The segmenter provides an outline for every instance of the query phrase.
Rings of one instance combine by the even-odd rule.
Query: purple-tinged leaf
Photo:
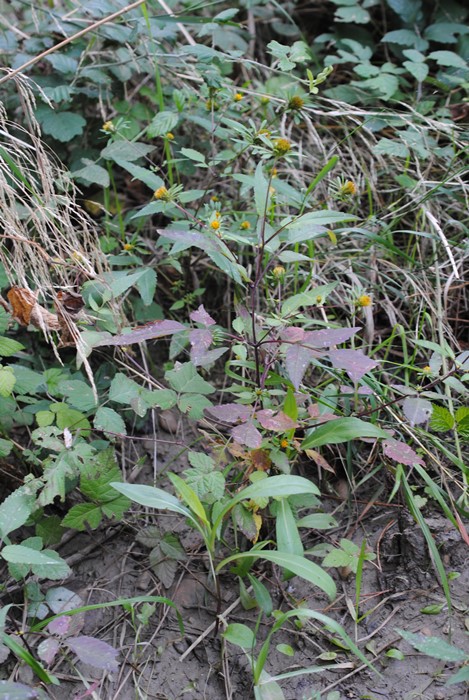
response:
[[[270,409],[266,409],[256,412],[256,418],[264,429],[280,432],[284,432],[296,428],[298,424],[282,411],[276,412]]]
[[[215,324],[215,321],[206,311],[203,304],[201,304],[198,309],[190,313],[190,319],[195,322],[203,325],[207,327]]]
[[[206,413],[213,415],[217,420],[229,423],[234,423],[238,421],[244,422],[252,415],[252,407],[250,406],[233,403],[229,403],[211,407],[205,409]]]
[[[340,392],[345,395],[355,394],[356,392],[360,396],[369,396],[374,394],[373,390],[367,386],[360,386],[356,387],[356,389],[347,385],[340,385]]]
[[[58,651],[60,645],[59,640],[52,637],[48,637],[50,638],[45,639],[39,644],[37,649],[39,658],[43,661],[48,665],[49,665],[53,662]]]
[[[125,334],[121,334],[98,341],[93,347],[108,346],[126,346],[131,344],[144,342],[150,340],[170,335],[182,331],[186,330],[186,327],[180,323],[172,320],[159,320],[150,322],[143,326],[136,328]]]
[[[308,413],[311,418],[316,421],[317,424],[325,423],[332,420],[336,420],[341,416],[334,415],[333,413],[327,412],[322,414],[320,413],[318,404],[313,404],[308,406]]]
[[[64,613],[75,609],[84,605],[83,599],[75,592],[63,586],[59,586],[57,587],[51,588],[47,591],[45,601],[54,614]]]
[[[369,371],[378,365],[378,362],[373,360],[362,353],[361,351],[348,349],[339,349],[329,351],[329,357],[333,365],[337,369],[341,369],[345,370],[352,381],[357,382]]]
[[[290,326],[282,330],[280,335],[282,340],[291,343],[296,343],[301,341],[304,339],[305,333],[304,329],[298,327]]]
[[[234,440],[238,443],[246,446],[252,449],[256,449],[262,446],[262,436],[258,429],[255,426],[252,421],[247,421],[231,430],[231,434]]]
[[[67,635],[69,631],[72,618],[66,614],[51,621],[47,626],[47,631],[55,635],[59,636],[63,636]]]
[[[113,672],[118,670],[119,666],[116,658],[119,652],[107,643],[93,637],[87,636],[81,636],[71,639],[67,639],[66,643],[69,647],[77,656],[81,662],[92,665],[97,668]]]
[[[290,379],[296,390],[298,390],[311,360],[315,357],[319,357],[322,355],[318,351],[300,344],[295,344],[288,347],[285,356],[285,363],[287,372]]]
[[[390,438],[383,441],[383,451],[386,456],[395,461],[401,464],[411,466],[418,464],[425,466],[423,459],[417,455],[415,451],[410,446],[403,442],[397,440],[393,438]]]
[[[324,329],[317,331],[310,331],[305,334],[304,342],[305,342],[314,347],[330,347],[345,342],[355,335],[362,327],[354,327],[352,328]]]
[[[213,339],[211,331],[207,329],[195,329],[189,332],[189,340],[191,347],[191,351],[190,355],[192,363],[197,366],[204,363],[201,360],[204,356],[212,343]]]
[[[402,407],[404,414],[412,426],[426,422],[431,417],[432,411],[432,404],[427,399],[407,397],[403,402]]]
[[[218,239],[214,238],[207,234],[203,234],[192,230],[181,230],[157,229],[158,234],[178,243],[182,243],[189,247],[193,246],[204,250],[208,252],[221,252],[221,246]]]
[[[191,362],[196,366],[208,367],[207,366],[213,363],[226,352],[230,349],[227,347],[222,347],[209,350],[193,358],[192,351],[191,354]]]

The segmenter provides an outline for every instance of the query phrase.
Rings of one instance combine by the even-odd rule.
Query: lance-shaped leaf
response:
[[[326,423],[311,431],[303,441],[302,445],[302,449],[306,449],[318,447],[327,444],[337,444],[349,441],[358,438],[388,438],[389,434],[375,425],[353,417],[345,417]]]
[[[261,447],[262,441],[262,436],[261,434],[252,421],[248,420],[232,429],[231,434],[234,440],[238,443],[254,449]]]
[[[329,357],[332,363],[335,368],[345,370],[352,381],[357,382],[369,371],[377,366],[379,363],[373,360],[358,350],[346,349],[338,349],[329,351]]]
[[[157,320],[149,323],[144,326],[136,328],[127,333],[117,335],[104,338],[93,343],[93,347],[108,346],[126,346],[131,344],[138,343],[170,335],[177,332],[186,330],[186,327],[177,321],[169,320]]]
[[[423,459],[417,455],[415,451],[410,446],[405,443],[392,438],[388,438],[383,443],[383,451],[386,456],[395,461],[401,464],[411,466],[415,464],[419,464],[425,466]]]
[[[202,303],[198,308],[198,309],[190,313],[190,319],[195,322],[204,325],[206,328],[216,323],[215,321],[206,311]]]
[[[284,432],[296,428],[298,424],[282,411],[276,412],[270,409],[266,409],[256,412],[256,417],[263,428],[278,432]]]

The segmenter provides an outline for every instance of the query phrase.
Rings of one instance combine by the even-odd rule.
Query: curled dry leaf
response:
[[[12,287],[7,294],[12,310],[11,312],[12,316],[20,325],[25,326],[32,325],[44,331],[56,330],[60,330],[60,323],[57,316],[38,304],[37,299],[38,293],[22,287]]]
[[[318,467],[323,469],[331,473],[335,474],[335,470],[329,463],[318,451],[311,449],[305,449],[305,453],[311,460],[315,462]]]

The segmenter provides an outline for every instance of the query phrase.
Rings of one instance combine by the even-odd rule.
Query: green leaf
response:
[[[16,378],[15,375],[10,367],[0,367],[0,396],[5,397],[5,398],[11,395],[16,382]]]
[[[95,530],[101,522],[102,518],[102,511],[100,506],[94,503],[82,503],[71,507],[62,522],[62,526],[74,529],[78,531],[85,531],[88,527]]]
[[[246,574],[252,587],[255,599],[259,607],[264,613],[266,616],[270,616],[273,610],[273,606],[272,599],[265,585],[260,581],[256,577],[249,573]]]
[[[115,439],[116,435],[114,434],[127,435],[125,423],[121,416],[117,412],[110,408],[106,407],[100,407],[96,413],[93,423],[95,429],[104,431],[108,437]]]
[[[68,577],[72,572],[64,560],[55,552],[51,550],[38,551],[29,547],[21,545],[6,545],[2,550],[0,554],[5,560],[13,564],[24,564],[31,568],[33,573],[41,578],[48,578],[54,580]]]
[[[183,413],[187,413],[190,418],[194,420],[202,420],[204,417],[205,409],[212,407],[212,403],[204,396],[197,394],[185,394],[178,399],[178,409]]]
[[[158,488],[145,485],[124,484],[116,482],[112,482],[110,486],[127,497],[131,500],[147,507],[172,511],[190,519],[192,523],[198,526],[197,522],[192,515],[189,509],[184,505],[174,496]]]
[[[114,158],[116,164],[123,168],[132,175],[134,179],[142,182],[146,185],[153,191],[155,191],[159,188],[164,185],[163,179],[155,173],[148,169],[138,165],[126,161],[119,158]]]
[[[438,65],[448,67],[468,69],[468,65],[466,61],[461,56],[454,52],[443,50],[438,51],[434,51],[429,54],[428,58],[436,61]]]
[[[4,357],[13,355],[19,351],[24,350],[24,346],[20,343],[13,339],[5,337],[0,337],[0,356],[4,356]]]
[[[38,388],[44,381],[43,376],[39,373],[32,370],[25,366],[12,364],[14,365],[9,365],[10,369],[14,372],[16,378],[15,391],[20,394],[34,394]]]
[[[297,575],[323,590],[332,601],[336,595],[336,587],[332,578],[321,567],[302,556],[297,555],[284,552],[259,550],[255,549],[248,552],[239,553],[231,556],[223,560],[217,567],[217,572],[230,562],[249,557],[252,558],[260,558],[271,562]]]
[[[71,177],[75,179],[79,178],[87,184],[96,184],[104,188],[108,188],[110,185],[110,179],[108,171],[101,166],[86,158],[80,159],[85,166],[70,173]]]
[[[304,550],[301,539],[299,535],[297,526],[290,504],[286,498],[282,498],[276,505],[276,536],[277,548],[279,552],[285,552],[301,556],[303,555]],[[285,572],[285,578],[289,577],[288,572]]]
[[[145,390],[143,394],[146,403],[151,407],[157,406],[163,410],[169,409],[176,405],[177,395],[172,389],[163,389],[150,391]]]
[[[58,390],[63,396],[67,398],[67,403],[71,405],[79,411],[90,411],[96,407],[96,400],[92,389],[86,382],[79,380],[64,380],[59,382],[58,386]]]
[[[316,305],[324,303],[332,290],[337,286],[338,282],[333,282],[328,284],[319,286],[310,291],[297,294],[290,297],[282,304],[281,312],[283,316],[287,316],[295,312],[301,307],[318,306]]]
[[[51,136],[61,142],[67,142],[71,140],[75,137],[81,135],[86,125],[86,120],[80,115],[73,112],[65,111],[57,111],[45,106],[41,106],[36,111],[36,117],[40,124],[44,133]]]
[[[260,161],[256,168],[254,179],[254,192],[256,211],[259,216],[264,216],[264,215],[268,208],[269,192],[268,182],[263,173],[263,161]]]
[[[9,455],[10,454],[13,447],[13,443],[9,440],[4,439],[0,437],[0,457],[5,457]]]
[[[445,606],[444,602],[440,604],[431,604],[421,609],[420,612],[423,614],[431,615],[435,615],[440,614],[443,609]]]
[[[111,481],[118,481],[121,477],[121,470],[117,464],[113,447],[99,452],[93,460],[87,460],[81,471],[80,488],[83,494],[91,500],[102,503],[113,501],[116,497],[114,489],[110,484]]]
[[[388,433],[373,424],[354,417],[346,417],[335,420],[331,420],[308,432],[302,443],[302,450],[317,447],[328,444],[337,444],[360,438],[385,438],[390,437]]]
[[[427,76],[429,72],[429,68],[424,62],[419,62],[405,61],[403,64],[415,79],[419,82],[423,82]]]
[[[392,156],[406,158],[410,155],[410,151],[408,147],[401,141],[396,139],[390,139],[383,137],[379,141],[373,148],[374,152],[379,154]]]
[[[153,119],[147,129],[147,133],[150,138],[153,138],[164,135],[168,132],[171,132],[177,125],[179,118],[178,113],[169,111],[160,111]]]
[[[250,628],[243,624],[237,623],[230,623],[227,627],[222,636],[229,642],[244,649],[252,649],[255,645],[255,641],[256,641],[254,633]]]
[[[438,432],[445,432],[450,430],[454,427],[455,419],[448,409],[437,404],[432,404],[432,412],[430,420],[430,428]]]
[[[215,392],[215,388],[201,377],[191,362],[178,364],[173,370],[166,371],[165,377],[175,391],[179,393],[193,393],[205,395],[211,394]]]
[[[399,650],[395,648],[391,648],[386,652],[386,656],[397,660],[404,660],[405,657],[403,653]]]
[[[182,479],[177,475],[169,472],[168,476],[181,498],[188,506],[191,510],[206,526],[210,525],[206,512],[199,498],[193,489]]]
[[[397,632],[412,646],[419,651],[433,658],[443,661],[456,663],[457,662],[463,662],[469,659],[468,653],[448,643],[443,639],[436,637],[428,637],[420,633],[415,634],[404,630],[397,629]]]
[[[135,161],[147,155],[156,148],[155,146],[137,142],[132,142],[121,140],[117,140],[107,145],[101,152],[101,156],[107,160],[131,162]]]
[[[35,498],[34,494],[28,492],[28,486],[21,486],[6,498],[3,501],[0,506],[0,539],[5,539],[11,532],[25,524],[28,519],[35,508]]]
[[[56,421],[57,427],[61,429],[69,428],[73,430],[79,430],[84,437],[89,435],[91,426],[89,421],[84,414],[70,407],[65,403],[58,403],[50,405],[50,411],[56,414]]]
[[[334,517],[327,513],[315,513],[304,517],[297,521],[297,527],[302,528],[309,528],[321,530],[324,529],[328,529],[338,527],[338,522]]]
[[[181,153],[187,158],[195,162],[205,164],[205,156],[197,150],[190,148],[182,148]]]
[[[202,501],[210,505],[218,501],[223,497],[225,489],[225,478],[222,472],[218,471],[215,466],[213,459],[208,455],[201,453],[189,452],[188,455],[189,460],[193,467],[184,471],[186,482],[194,491]]]
[[[465,665],[458,670],[455,674],[448,679],[446,685],[451,685],[464,682],[467,683],[469,682],[469,665]]]

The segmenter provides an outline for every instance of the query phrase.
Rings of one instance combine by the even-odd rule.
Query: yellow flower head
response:
[[[277,176],[278,172],[277,168],[275,167],[274,166],[271,170],[271,174],[272,178],[275,178]]]
[[[280,445],[283,449],[286,449],[289,445],[289,441],[285,438],[281,440]]]
[[[278,138],[274,140],[274,152],[276,156],[283,156],[287,154],[291,149],[291,145],[290,141],[284,138]]]
[[[426,374],[430,374],[432,371],[431,367],[428,365],[424,367],[423,367],[422,371]]]
[[[238,92],[234,95],[234,101],[238,102],[242,100],[244,95]]]
[[[282,279],[284,276],[286,271],[284,267],[280,265],[278,265],[273,268],[272,273],[274,277],[278,279]]]
[[[210,227],[214,230],[216,231],[217,230],[220,228],[220,222],[216,219],[210,223]]]
[[[264,97],[261,97],[260,101],[262,105],[266,105],[270,103],[270,98],[266,96],[262,96]]]
[[[135,245],[131,243],[125,243],[123,246],[123,250],[128,252],[133,250],[135,247]]]
[[[110,120],[108,121],[106,121],[102,126],[102,130],[109,133],[114,133],[116,129],[114,123]]]
[[[169,192],[165,186],[160,186],[154,193],[154,198],[158,200],[168,201],[169,196]]]
[[[260,129],[258,133],[260,135],[265,135],[266,137],[270,137],[271,133],[270,130],[263,128],[264,129]]]
[[[219,201],[219,197],[216,195],[214,195],[210,198],[212,202],[217,202]]]
[[[356,194],[357,192],[357,188],[354,182],[350,180],[348,180],[340,187],[339,194],[342,196],[351,196]]]
[[[367,295],[360,295],[356,301],[356,305],[360,307],[370,307],[372,304],[372,300],[371,296]]]
[[[215,100],[211,99],[208,99],[205,104],[207,111],[212,111],[210,110],[216,111],[219,109],[219,105],[218,104]]]
[[[304,101],[303,98],[298,95],[294,95],[289,99],[288,106],[289,109],[298,111],[302,109],[304,105]]]
[[[245,220],[241,222],[240,227],[243,230],[248,230],[252,227],[251,226],[250,222]]]
[[[174,140],[174,138],[175,138],[173,133],[171,132],[167,132],[166,134],[166,138],[169,140]]]

